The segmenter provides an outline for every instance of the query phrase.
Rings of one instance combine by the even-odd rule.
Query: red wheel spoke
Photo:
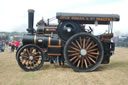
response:
[[[39,60],[39,56],[35,57],[34,56],[34,60]]]
[[[87,57],[94,63],[96,63],[96,61],[94,61],[91,57]]]
[[[89,54],[92,54],[99,55],[99,52],[89,52]]]
[[[80,63],[80,59],[77,64],[77,67],[79,67]]]
[[[76,56],[75,56],[69,60],[72,61],[76,58],[78,57]]]
[[[81,60],[81,68],[83,68],[83,64],[84,60],[82,55]]]
[[[88,54],[88,56],[93,58],[97,59],[97,57],[90,54]]]
[[[87,49],[92,45],[93,41],[85,48]]]
[[[90,47],[88,48],[91,49],[97,46],[97,44],[93,45]]]
[[[82,38],[80,36],[80,45],[82,48]]]
[[[91,64],[89,60],[87,55],[86,57],[85,57],[89,65],[91,65]]]
[[[84,60],[86,68],[88,68],[87,62],[85,58]]]
[[[80,48],[73,42],[72,41],[73,46],[75,46],[76,48]]]
[[[34,48],[30,48],[30,53],[32,53],[33,49]]]
[[[97,47],[96,49],[89,50],[86,52],[90,52],[98,50]]]
[[[71,46],[71,48],[77,51],[81,51],[80,50]]]
[[[27,60],[29,58],[26,56],[20,56],[20,58]]]
[[[83,40],[83,48],[85,48],[85,37]]]
[[[27,59],[27,56],[26,56],[23,54],[22,53],[21,57],[26,57]]]
[[[90,40],[90,39],[89,37],[86,43],[86,48],[88,44]]]
[[[80,49],[81,49],[81,47],[78,41],[76,39],[76,42]]]
[[[81,54],[79,53],[76,53],[72,54],[67,55],[69,56],[73,56]]]
[[[26,49],[28,56],[30,56],[30,53],[28,49]]]
[[[72,63],[74,64],[80,59],[78,58]]]
[[[34,58],[39,58],[39,56],[34,56]]]

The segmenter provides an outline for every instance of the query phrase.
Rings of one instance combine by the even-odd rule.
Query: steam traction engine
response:
[[[63,61],[65,58],[65,62],[75,71],[83,72],[96,70],[95,69],[101,64],[108,64],[109,62],[110,56],[113,54],[115,46],[111,39],[113,37],[112,28],[109,28],[109,29],[108,33],[103,34],[96,36],[94,36],[91,32],[93,31],[90,26],[90,30],[86,30],[84,27],[84,24],[90,24],[107,25],[111,25],[113,21],[119,21],[119,15],[115,14],[88,14],[68,13],[58,13],[57,12],[56,17],[58,20],[58,26],[54,26],[47,24],[46,25],[43,21],[37,24],[37,31],[34,30],[33,26],[34,14],[34,10],[28,10],[28,30],[27,28],[28,33],[23,35],[23,45],[18,49],[16,53],[16,57],[18,64],[23,70],[28,71],[34,71],[40,69],[44,62],[44,58],[49,57],[59,56]]]

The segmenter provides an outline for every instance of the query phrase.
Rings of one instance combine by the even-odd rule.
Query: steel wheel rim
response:
[[[72,39],[68,41],[67,47],[65,47],[66,51],[65,53],[67,62],[72,66],[70,67],[73,67],[77,69],[77,68],[83,71],[90,71],[90,69],[93,70],[95,69],[91,67],[95,67],[98,64],[100,64],[103,58],[103,53],[102,49],[103,50],[99,44],[98,42],[97,44],[97,39],[91,36],[93,35],[89,34],[84,35],[86,34],[84,33],[80,33],[82,34],[78,34],[78,36],[76,36]],[[81,54],[81,50],[84,49],[86,49],[84,50],[88,52],[84,54]]]
[[[20,50],[19,54],[18,52],[19,56],[18,54],[19,58],[18,59],[19,63],[18,61],[19,65],[21,65],[21,67],[24,67],[22,68],[29,70],[33,70],[39,66],[40,65],[41,65],[42,60],[43,60],[41,51],[37,48],[33,46],[30,46],[26,47],[24,49]],[[32,58],[33,56],[33,60]]]

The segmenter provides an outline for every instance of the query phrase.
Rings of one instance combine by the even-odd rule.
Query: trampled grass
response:
[[[18,65],[15,58],[15,53],[10,53],[6,47],[6,51],[4,53],[0,53],[0,85],[128,85],[128,48],[116,48],[115,54],[111,57],[111,61],[110,64],[105,65],[101,65],[96,71],[90,72],[86,72],[82,73],[78,72],[74,72],[71,68],[68,67],[68,65],[62,66],[62,67],[58,65],[58,63],[52,65],[48,63],[44,63],[43,67],[39,70],[34,72],[26,72],[21,69]]]

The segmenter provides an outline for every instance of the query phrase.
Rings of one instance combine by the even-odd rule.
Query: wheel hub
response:
[[[68,27],[67,30],[67,32],[71,32],[71,28]]]
[[[81,55],[84,56],[88,53],[87,52],[86,49],[81,49],[80,52]]]
[[[33,56],[29,56],[29,60],[33,60]]]

